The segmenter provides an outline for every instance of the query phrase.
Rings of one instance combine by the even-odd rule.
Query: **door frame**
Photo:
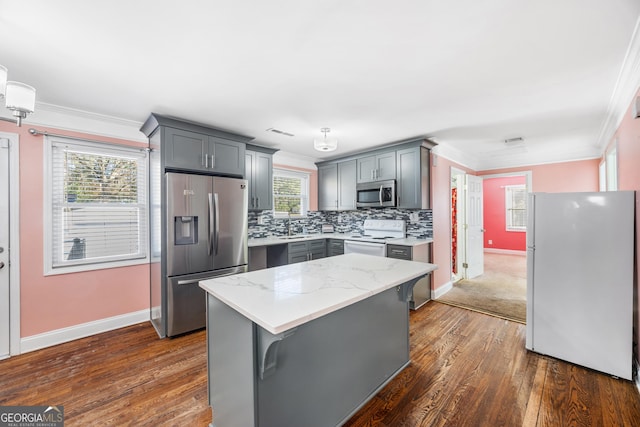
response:
[[[465,171],[452,166],[450,170],[450,190],[449,197],[450,213],[452,208],[451,191],[453,188],[453,180],[456,176],[456,187],[458,188],[457,203],[457,244],[456,248],[457,274],[453,273],[453,266],[450,260],[451,270],[450,274],[452,283],[454,283],[463,278],[462,269],[462,263],[464,262],[461,255],[466,251],[465,245],[466,243],[463,237],[463,222],[461,219],[465,218],[465,204],[463,203],[464,193],[463,189],[464,187],[464,182],[462,182],[467,174]],[[452,240],[451,229],[453,225],[449,217],[449,234],[450,238],[449,247],[451,252],[452,248],[451,238]],[[457,180],[457,177],[462,177],[462,180]],[[451,257],[451,253],[448,255]]]
[[[10,249],[9,256],[9,306],[10,314],[9,325],[10,341],[9,356],[19,355],[21,351],[20,345],[21,341],[20,330],[20,238],[19,234],[20,226],[20,220],[19,209],[20,205],[19,160],[20,147],[19,142],[19,134],[15,133],[0,132],[0,139],[9,139],[9,145],[9,245]]]

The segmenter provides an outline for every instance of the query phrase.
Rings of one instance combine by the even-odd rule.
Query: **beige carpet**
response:
[[[438,301],[522,323],[526,323],[526,256],[508,255],[485,253],[484,274],[473,279],[458,281],[452,289],[438,299]]]

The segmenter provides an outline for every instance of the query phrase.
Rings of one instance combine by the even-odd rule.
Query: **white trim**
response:
[[[77,147],[86,147],[90,152],[99,153],[101,149],[112,153],[132,153],[137,161],[141,161],[145,166],[144,181],[143,185],[146,193],[144,205],[145,211],[145,227],[142,227],[144,235],[143,247],[148,248],[149,204],[148,194],[149,190],[149,157],[147,152],[137,147],[122,145],[115,146],[111,145],[107,146],[98,141],[84,141],[55,136],[43,136],[43,175],[44,179],[43,188],[43,275],[47,276],[130,266],[146,264],[150,261],[149,249],[145,250],[145,256],[137,258],[70,265],[59,266],[54,268],[52,259],[53,231],[52,197],[54,181],[53,176],[53,147],[57,144],[67,144]]]
[[[9,232],[10,238],[9,245],[11,249],[10,255],[10,268],[9,272],[10,294],[9,308],[10,312],[10,332],[10,343],[9,354],[13,356],[21,353],[20,342],[20,236],[19,232],[20,228],[20,208],[19,153],[20,153],[19,134],[15,133],[0,132],[0,138],[5,138],[9,139],[9,164],[10,174],[9,201],[10,199],[9,214],[10,227]]]
[[[148,143],[147,137],[139,130],[144,123],[96,113],[40,102],[36,102],[35,112],[29,115],[23,122],[23,127],[44,126],[61,130],[75,131],[97,136],[101,136],[139,142]],[[12,118],[10,111],[3,108],[0,112],[0,116],[7,118]]]
[[[277,151],[273,156],[273,164],[276,165],[295,167],[312,170],[316,170],[317,168],[315,164],[316,161],[320,161],[320,159],[314,159],[310,157],[300,155],[281,151]]]
[[[479,170],[478,160],[456,148],[441,142],[438,143],[431,151],[433,158],[434,166],[437,161],[436,156],[440,156],[461,166],[475,171]]]
[[[526,251],[512,250],[505,249],[491,248],[484,248],[484,252],[487,253],[502,254],[507,255],[511,255],[526,256]]]
[[[433,290],[433,299],[437,300],[437,299],[441,297],[453,288],[453,282],[449,281],[443,285]]]
[[[609,104],[607,111],[607,116],[602,125],[597,144],[603,153],[607,145],[619,127],[631,103],[634,102],[637,92],[640,87],[640,17],[637,22],[632,36],[619,74]]]
[[[149,308],[139,311],[116,316],[73,326],[52,331],[23,338],[21,344],[23,353],[29,352],[71,341],[82,338],[132,325],[150,320]]]

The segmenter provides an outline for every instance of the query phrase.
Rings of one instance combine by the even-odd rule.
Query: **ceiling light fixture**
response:
[[[327,138],[327,133],[330,133],[330,128],[320,128],[324,135],[323,139],[314,139],[314,148],[319,151],[327,152],[336,150],[338,141],[334,138]]]
[[[26,84],[14,81],[7,81],[8,71],[6,67],[0,65],[0,99],[4,98],[6,107],[13,112],[17,126],[21,126],[22,121],[29,113],[33,113],[35,109],[35,103],[36,89]]]

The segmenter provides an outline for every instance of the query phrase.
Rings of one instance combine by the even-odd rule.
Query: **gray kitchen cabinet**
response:
[[[328,239],[327,242],[327,255],[328,257],[340,255],[344,254],[344,240],[342,239]]]
[[[363,157],[357,159],[357,183],[371,182],[376,181],[391,180],[396,179],[396,152],[394,150],[374,155]]]
[[[397,206],[400,208],[415,209],[430,209],[430,171],[429,156],[430,150],[422,146],[409,148],[396,151],[397,167]]]
[[[339,211],[356,210],[356,177],[357,169],[356,160],[348,161],[337,163],[337,189],[338,195],[337,210]]]
[[[318,206],[319,210],[330,211],[343,211],[356,209],[356,159],[347,161],[327,164],[318,166]]]
[[[152,149],[160,154],[160,169],[165,170],[176,170],[202,172],[214,175],[223,175],[241,177],[245,175],[245,151],[246,143],[252,140],[252,138],[232,133],[190,121],[160,115],[152,113],[140,129],[149,138],[156,138],[158,143]]]
[[[163,149],[165,156],[165,166],[174,167],[184,169],[190,169],[205,170],[205,155],[208,154],[209,146],[209,136],[204,134],[179,129],[169,128],[164,128]]]
[[[164,141],[165,159],[165,166],[174,168],[215,172],[227,175],[244,175],[244,160],[245,144],[238,142],[180,129],[166,128]]]
[[[258,147],[248,145],[245,154],[245,177],[248,181],[249,191],[249,210],[260,211],[273,209],[273,179],[272,154],[277,150],[265,149]]]
[[[392,244],[386,244],[386,257],[393,258],[430,263],[430,243],[413,246]],[[415,310],[431,300],[431,273],[420,280],[415,284],[409,301],[410,309]]]
[[[333,211],[338,209],[338,166],[335,162],[329,164],[318,166],[318,209],[322,211]]]
[[[288,262],[289,264],[317,259],[326,257],[326,248],[325,239],[320,239],[311,241],[293,242],[288,244]]]
[[[245,169],[245,144],[212,136],[209,136],[209,162],[205,161],[205,165],[208,165],[210,170],[214,172],[230,175],[243,176]]]

